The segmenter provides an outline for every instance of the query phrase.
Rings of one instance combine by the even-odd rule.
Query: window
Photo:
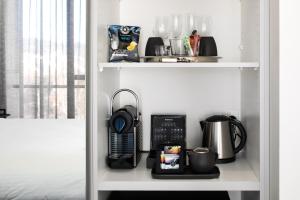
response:
[[[5,67],[6,90],[4,95],[6,98],[5,106],[8,111],[13,117],[30,118],[85,118],[85,62],[86,38],[85,29],[86,25],[85,0],[15,0],[11,2],[7,1],[5,6],[17,9],[15,13],[6,13],[3,25],[5,30],[4,40],[6,44],[3,51],[5,51],[4,61]]]

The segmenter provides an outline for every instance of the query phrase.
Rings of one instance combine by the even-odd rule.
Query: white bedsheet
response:
[[[0,200],[32,200],[37,199],[62,200],[64,199],[81,200],[85,199],[85,122],[78,120],[0,120]]]

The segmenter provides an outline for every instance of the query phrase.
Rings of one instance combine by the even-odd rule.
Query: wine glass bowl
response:
[[[177,39],[181,37],[183,33],[183,19],[182,15],[173,15],[171,16],[172,26],[171,30],[172,34],[171,32],[172,38],[173,38]]]
[[[187,14],[185,18],[186,22],[186,33],[187,35],[191,35],[194,30],[197,30],[197,17],[192,14]]]
[[[212,34],[212,18],[208,16],[204,16],[206,17],[200,17],[198,23],[199,34],[202,36],[211,36]]]
[[[163,16],[159,16],[155,18],[155,23],[154,32],[155,36],[160,37],[164,39],[168,39],[168,38],[170,34],[170,25],[169,18],[164,16],[162,17]]]

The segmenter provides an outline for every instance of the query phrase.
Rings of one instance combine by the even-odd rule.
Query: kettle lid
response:
[[[212,116],[206,119],[207,122],[216,122],[225,121],[229,121],[230,119],[230,117],[225,115],[216,115]]]

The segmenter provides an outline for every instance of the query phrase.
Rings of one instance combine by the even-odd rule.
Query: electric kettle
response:
[[[208,118],[204,121],[200,121],[201,128],[203,132],[203,141],[202,146],[213,149],[218,155],[217,163],[226,163],[231,162],[235,160],[235,154],[239,152],[246,144],[247,134],[244,127],[241,122],[236,119],[236,117],[232,116],[219,115],[215,115]],[[241,140],[237,146],[236,144],[236,139],[238,138]]]

